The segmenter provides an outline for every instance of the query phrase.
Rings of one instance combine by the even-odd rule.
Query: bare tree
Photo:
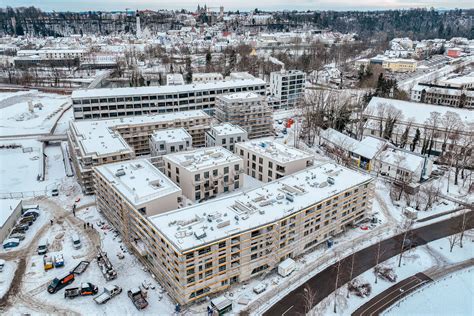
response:
[[[317,292],[312,289],[308,284],[306,284],[303,290],[304,290],[303,298],[305,307],[305,313],[308,314],[316,304],[316,300]]]
[[[378,266],[379,266],[381,257],[382,257],[385,252],[385,250],[380,248],[382,247],[381,246],[382,238],[379,238],[377,243],[376,260],[374,268],[374,270],[377,270]],[[378,278],[378,274],[376,271],[375,276],[375,284],[377,284]]]
[[[401,244],[400,249],[400,253],[399,257],[398,266],[399,268],[401,266],[402,258],[405,251],[406,249],[411,247],[412,243],[409,239],[408,237],[411,230],[411,228],[413,224],[413,220],[406,218],[403,222],[399,227],[399,228],[402,232]]]
[[[450,247],[450,252],[452,252],[455,245],[459,243],[460,243],[460,234],[453,234],[448,237],[448,239]]]
[[[335,265],[336,271],[335,281],[334,296],[334,310],[333,308],[334,313],[337,313],[337,308],[338,290],[338,284],[340,273],[341,263],[341,259],[339,254],[336,254],[336,258],[337,262]]]
[[[349,298],[350,288],[349,290],[353,277],[354,264],[355,256],[355,250],[353,247],[351,250],[352,253],[351,258],[351,263],[349,271],[349,279],[347,283],[347,294],[346,298]]]

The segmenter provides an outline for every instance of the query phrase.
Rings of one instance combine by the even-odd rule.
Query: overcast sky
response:
[[[0,0],[0,7],[10,6],[14,7],[23,6],[33,6],[38,7],[46,11],[79,11],[98,10],[107,11],[131,9],[149,9],[153,10],[162,9],[177,9],[182,8],[194,10],[198,4],[214,7],[224,6],[226,10],[250,10],[256,7],[261,9],[276,10],[282,9],[295,10],[358,10],[389,9],[419,7],[452,8],[474,8],[473,0],[361,0],[357,1],[351,0],[263,0],[256,1],[246,0],[209,0],[205,1],[189,0],[74,0]]]

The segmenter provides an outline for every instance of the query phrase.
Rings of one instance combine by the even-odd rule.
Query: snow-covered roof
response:
[[[126,117],[118,119],[92,120],[80,120],[71,122],[71,126],[85,155],[107,155],[115,153],[132,151],[132,149],[118,133],[114,131],[115,127],[131,125],[137,125],[154,124],[162,122],[167,122],[180,120],[184,121],[209,117],[206,113],[201,110],[190,110],[192,111],[174,112],[159,114],[154,114],[131,117]]]
[[[233,102],[238,101],[242,102],[247,101],[252,101],[256,99],[260,99],[264,98],[260,95],[253,92],[239,92],[235,93],[229,94],[219,96],[219,100],[220,99],[227,102]]]
[[[22,201],[18,199],[0,199],[0,227],[3,227],[4,225],[13,213],[18,206]]]
[[[296,148],[285,145],[277,142],[267,141],[261,141],[253,140],[236,144],[236,148],[243,148],[264,157],[266,157],[279,163],[284,164],[294,161],[305,159],[313,159],[313,155],[310,154]]]
[[[351,151],[355,149],[359,145],[359,141],[348,136],[338,131],[331,128],[327,128],[329,129],[324,130],[320,133],[320,137],[347,151]]]
[[[401,121],[406,122],[413,118],[413,122],[418,124],[423,125],[430,116],[430,112],[437,112],[443,115],[448,111],[457,113],[465,123],[474,123],[474,118],[473,111],[468,109],[456,108],[448,106],[435,105],[423,103],[411,102],[377,97],[373,97],[364,111],[364,115],[378,117],[377,109],[379,105],[391,106],[401,111],[404,117],[398,120]]]
[[[155,142],[164,142],[162,141],[169,143],[179,142],[184,141],[192,139],[191,138],[190,134],[183,128],[175,128],[171,129],[161,130],[154,131],[154,132],[151,136],[152,140]]]
[[[382,152],[377,159],[385,163],[405,169],[414,172],[421,166],[424,164],[424,158],[417,154],[391,148]]]
[[[220,89],[260,85],[265,85],[265,81],[255,78],[253,79],[229,80],[200,83],[188,84],[173,86],[155,86],[137,87],[115,88],[84,89],[80,90],[74,90],[71,96],[73,99],[80,98],[94,98],[107,97],[130,96],[136,95],[139,96],[144,95],[178,93],[183,93],[203,90]]]
[[[335,195],[364,183],[368,183],[373,179],[369,176],[335,164],[325,163],[321,165],[315,166],[266,184],[259,188],[207,202],[149,217],[150,222],[179,250],[184,251],[244,232],[275,221],[299,211],[305,208],[319,203]],[[332,185],[327,181],[329,176],[333,178]]]
[[[211,126],[211,128],[215,133],[216,135],[221,136],[232,135],[239,134],[243,134],[247,133],[246,131],[239,126],[228,123],[222,123],[224,124],[215,125]]]
[[[190,172],[194,172],[199,170],[203,170],[221,165],[226,165],[226,164],[242,162],[242,158],[234,154],[228,150],[222,147],[209,147],[207,148],[202,148],[191,151],[180,152],[163,156],[164,159],[181,166]]]
[[[146,159],[136,159],[125,161],[101,165],[94,169],[100,174],[119,192],[133,205],[138,206],[144,203],[172,194],[181,192],[181,189],[155,167]]]
[[[361,156],[369,159],[373,159],[377,153],[381,151],[387,144],[389,143],[385,140],[370,136],[366,136],[352,151],[354,153]]]

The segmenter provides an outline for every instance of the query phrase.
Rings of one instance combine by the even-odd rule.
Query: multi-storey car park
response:
[[[132,159],[136,156],[150,154],[150,136],[157,130],[182,127],[191,135],[194,147],[205,146],[205,133],[209,128],[211,117],[199,110],[192,111],[158,114],[103,120],[87,120],[71,121],[68,133],[68,139],[71,157],[78,180],[85,194],[94,194],[94,188],[92,174],[92,167],[107,163]]]
[[[278,143],[269,141],[257,141],[256,140],[236,144],[235,153],[244,159],[244,169],[247,175],[264,182],[269,182],[304,169],[313,165],[314,156],[301,150]]]
[[[251,92],[242,92],[219,96],[218,99],[215,110],[215,117],[221,122],[227,122],[234,125],[237,125],[246,130],[250,139],[265,137],[273,135],[272,116],[272,110],[268,105],[265,98],[258,94]]]
[[[173,86],[157,86],[125,88],[110,88],[75,90],[71,96],[73,104],[74,117],[76,120],[83,119],[108,118],[118,117],[135,116],[152,113],[163,113],[179,111],[196,110],[204,110],[211,114],[216,102],[216,97],[225,94],[230,93],[250,91],[261,95],[265,95],[266,89],[266,82],[260,79],[252,78],[254,79],[243,79],[211,82]]]
[[[240,175],[243,171],[243,159],[222,147],[211,147],[209,148],[201,148],[196,150],[166,155],[163,157],[165,173],[171,180],[180,186],[185,196],[192,201],[206,200],[210,198],[214,197],[218,194],[233,191],[243,186],[244,178]]]
[[[103,176],[100,172],[96,172],[98,204],[100,209],[116,227],[127,245],[161,282],[173,298],[180,304],[185,304],[225,290],[232,285],[268,272],[287,258],[296,258],[305,252],[314,250],[320,244],[343,231],[349,226],[362,220],[372,206],[373,186],[371,177],[338,165],[325,163],[266,184],[259,188],[184,208],[151,216],[155,211],[147,209],[145,213],[137,209],[125,196],[129,190],[116,185],[117,178]],[[106,203],[110,199],[114,199],[114,203]],[[145,186],[148,180],[142,179]]]

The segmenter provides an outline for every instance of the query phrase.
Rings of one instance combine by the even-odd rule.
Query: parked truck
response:
[[[67,275],[60,279],[58,278],[53,279],[48,286],[47,291],[51,294],[53,294],[70,284],[75,280],[74,274],[72,273],[67,274]]]
[[[103,292],[101,294],[94,298],[94,301],[98,304],[104,304],[112,298],[118,295],[122,292],[122,288],[116,285],[110,285],[105,287]]]
[[[84,283],[79,287],[66,289],[64,295],[65,298],[69,298],[71,299],[80,296],[87,296],[94,295],[98,293],[98,288],[97,286],[90,283]]]
[[[129,297],[132,301],[135,306],[138,310],[141,310],[147,307],[148,306],[148,302],[146,301],[144,293],[138,288],[133,288],[127,292]]]
[[[285,277],[289,275],[295,270],[296,266],[296,264],[294,260],[290,258],[288,258],[282,262],[278,265],[278,274],[283,277]]]
[[[109,281],[117,278],[117,273],[113,267],[107,255],[108,254],[104,252],[98,247],[97,263],[98,263],[100,269],[106,280]]]

